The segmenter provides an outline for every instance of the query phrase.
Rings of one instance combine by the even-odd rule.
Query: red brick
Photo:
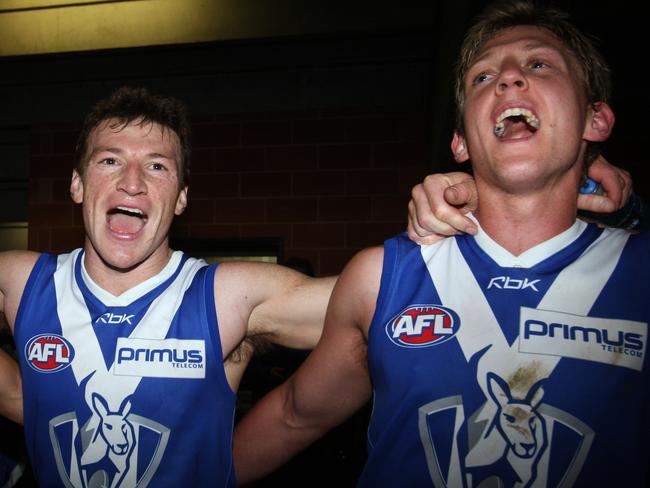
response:
[[[53,228],[54,227],[68,227],[73,225],[73,204],[71,201],[70,204],[30,204],[28,207],[28,218],[29,226]]]
[[[349,261],[356,253],[356,249],[331,250],[325,249],[320,251],[320,267],[319,271],[323,276],[338,275]]]
[[[404,141],[424,141],[431,137],[432,132],[430,114],[414,113],[409,116],[408,115],[403,117],[398,120],[399,130],[399,138]]]
[[[242,224],[240,227],[241,237],[258,237],[279,238],[283,240],[283,242],[290,242],[292,233],[291,225],[287,224]]]
[[[317,271],[319,264],[319,252],[314,249],[299,249],[290,247],[283,250],[283,257],[280,264],[290,267],[310,276],[318,276]]]
[[[64,178],[58,178],[60,179],[50,180],[51,186],[51,200],[49,201],[60,203],[67,203],[71,202],[70,187],[70,178],[62,179]],[[44,182],[46,180],[40,180]]]
[[[268,222],[313,222],[317,220],[318,202],[317,198],[281,198],[277,199],[268,199]]]
[[[183,214],[177,218],[181,224],[212,223],[214,222],[214,202],[211,200],[193,200],[187,207]]]
[[[73,202],[73,221],[75,226],[79,226],[83,227],[84,223],[83,217],[82,206],[81,204],[74,204]]]
[[[288,121],[266,121],[264,122],[256,122],[244,123],[242,128],[243,134],[242,139],[244,145],[279,145],[291,143],[291,123]]]
[[[346,140],[357,142],[386,141],[397,141],[400,137],[400,132],[398,123],[395,118],[368,118],[364,119],[351,119],[347,121],[346,136]]]
[[[401,173],[397,171],[371,170],[369,171],[351,171],[346,174],[346,193],[350,195],[359,194],[392,194],[397,191]]]
[[[28,228],[28,249],[33,251],[44,252],[51,252],[51,247],[50,236],[51,232],[50,229],[40,229]]]
[[[294,123],[294,142],[299,143],[323,143],[342,142],[345,137],[345,125],[343,119],[323,119],[319,120],[296,120]]]
[[[48,132],[32,131],[30,135],[30,155],[35,156],[52,153],[53,149],[52,133]]]
[[[73,131],[65,131],[55,132],[53,135],[53,152],[57,154],[67,154],[71,155],[74,154],[79,134],[78,129]]]
[[[345,145],[333,145],[323,146],[319,148],[319,165],[321,169],[344,169],[367,168],[371,167],[371,146],[366,144],[347,144]]]
[[[267,169],[272,170],[296,169],[300,170],[309,169],[316,169],[318,166],[318,149],[314,146],[286,146],[284,147],[276,147],[268,148],[266,152]]]
[[[193,176],[212,173],[215,169],[215,150],[211,147],[206,149],[196,149],[192,151],[191,174]]]
[[[294,174],[293,189],[293,194],[298,195],[329,195],[344,194],[345,190],[345,173],[341,171],[316,171],[314,172],[298,172]]]
[[[419,167],[426,168],[430,167],[431,161],[430,147],[424,143],[388,143],[374,145],[373,152],[375,167],[390,168],[402,168],[405,166]]]
[[[216,149],[216,171],[260,171],[265,169],[265,153],[263,148],[241,148],[220,148]]]
[[[208,198],[230,196],[238,196],[240,189],[240,175],[236,173],[232,173],[226,174],[218,174],[202,175],[192,180],[189,189],[189,197],[191,201],[195,198]]]
[[[346,246],[350,248],[355,248],[359,249],[378,245],[382,245],[385,240],[405,230],[406,226],[402,223],[388,222],[364,222],[360,223],[352,223],[346,224]]]
[[[331,197],[327,198],[321,198],[319,202],[319,221],[364,221],[370,218],[372,210],[372,202],[370,197]]]
[[[203,147],[214,147],[239,146],[241,139],[241,128],[239,124],[219,123],[212,123],[210,124],[199,124],[194,127],[192,136],[193,146],[198,148]]]
[[[57,180],[50,178],[38,178],[29,180],[28,197],[29,203],[51,203],[54,199],[54,193],[55,181],[64,181],[62,180]]]
[[[403,223],[405,229],[408,216],[408,206],[409,196],[403,196],[373,197],[372,220],[383,222],[391,222]]]
[[[222,223],[264,222],[266,217],[267,199],[215,199],[215,222]]]
[[[290,195],[291,185],[291,173],[253,173],[251,174],[242,175],[241,188],[241,192],[242,196],[249,197],[278,196],[283,196]]]
[[[193,225],[189,227],[189,234],[191,238],[204,239],[215,239],[236,238],[240,237],[239,225]]]
[[[57,228],[51,230],[51,246],[50,244],[51,252],[57,253],[68,252],[72,250],[83,246],[85,234],[84,229],[80,227],[70,227],[68,228]]]
[[[344,234],[345,230],[344,224],[340,223],[316,224],[293,224],[294,234],[292,244],[293,247],[333,248],[344,246],[345,238]]]
[[[51,177],[70,178],[73,167],[73,160],[72,156],[40,156],[38,157],[31,158],[30,165],[30,178]]]

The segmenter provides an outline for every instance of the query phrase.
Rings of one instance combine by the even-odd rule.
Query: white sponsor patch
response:
[[[574,358],[630,368],[642,371],[648,334],[648,324],[642,322],[614,319],[588,317],[558,312],[522,307],[520,312],[519,345],[520,352],[542,354]]]
[[[122,376],[156,377],[163,378],[189,378],[200,379],[205,378],[206,357],[205,352],[205,343],[201,340],[186,340],[172,339],[158,340],[127,338],[118,338],[114,362],[114,374]]]

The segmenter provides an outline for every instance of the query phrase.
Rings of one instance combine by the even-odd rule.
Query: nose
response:
[[[528,81],[520,66],[513,62],[505,62],[501,70],[496,87],[498,93],[503,93],[512,89],[522,90],[528,88]]]
[[[135,196],[141,194],[146,194],[147,189],[144,172],[140,165],[135,163],[127,163],[122,171],[118,181],[117,189],[126,193],[131,196]]]

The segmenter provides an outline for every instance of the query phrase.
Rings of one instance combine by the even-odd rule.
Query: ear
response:
[[[469,159],[466,142],[463,136],[456,131],[455,130],[452,140],[451,145],[451,149],[455,159],[459,163],[463,163]]]
[[[83,202],[83,183],[82,178],[77,169],[73,169],[70,187],[70,194],[72,199],[75,203],[80,204]]]
[[[592,142],[596,142],[605,141],[611,133],[615,122],[615,116],[610,106],[604,102],[596,102],[591,108],[590,106],[583,134],[583,139]]]
[[[188,186],[185,186],[179,193],[176,204],[175,209],[175,215],[181,215],[184,211],[187,205]]]

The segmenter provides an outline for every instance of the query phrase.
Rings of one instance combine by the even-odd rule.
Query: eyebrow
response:
[[[536,41],[530,41],[522,46],[522,51],[526,51],[526,52],[539,50],[546,51],[551,51],[561,56],[564,54],[562,50],[556,47],[543,43]],[[482,53],[480,56],[476,57],[470,66],[470,68],[475,65],[479,62],[489,57],[490,52],[496,48],[492,47]]]
[[[90,154],[91,159],[97,154],[103,152],[108,152],[113,153],[119,155],[123,155],[126,151],[120,148],[116,147],[103,147],[101,146],[94,149]],[[172,160],[175,158],[157,152],[153,152],[146,155],[149,158],[162,158]]]

